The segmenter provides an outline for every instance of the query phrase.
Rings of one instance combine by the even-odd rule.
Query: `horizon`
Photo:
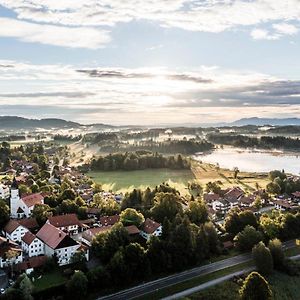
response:
[[[16,115],[28,118],[59,118],[82,123],[100,123],[116,125],[191,124],[205,124],[227,122],[255,116],[263,118],[292,118],[300,115],[300,63],[298,57],[299,52],[300,4],[293,0],[277,1],[272,0],[248,1],[175,0],[146,2],[140,1],[108,1],[100,4],[95,0],[87,1],[42,1],[0,0],[0,104],[0,112],[4,115]]]

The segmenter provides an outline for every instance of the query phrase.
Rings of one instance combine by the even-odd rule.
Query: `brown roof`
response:
[[[36,235],[36,236],[51,248],[54,249],[60,244],[67,235],[67,234],[58,229],[54,226],[50,224],[46,223],[45,223],[43,227],[40,229]]]
[[[225,193],[224,197],[229,201],[231,202],[236,201],[237,201],[239,197],[240,197],[244,194],[243,190],[238,187],[235,187],[229,190],[229,191]]]
[[[88,207],[86,211],[87,213],[88,214],[92,214],[97,215],[101,213],[101,209],[97,208],[89,207],[89,209]]]
[[[5,232],[9,233],[10,234],[14,231],[20,226],[22,226],[15,220],[10,219],[4,228]]]
[[[74,225],[81,225],[76,214],[64,214],[66,215],[61,215],[53,216],[49,217],[48,220],[50,224],[56,227],[64,227]]]
[[[118,222],[119,222],[120,218],[120,216],[118,215],[115,215],[111,216],[106,216],[100,217],[100,222],[102,225],[103,226],[113,225]]]
[[[249,196],[242,196],[239,201],[241,203],[251,205],[255,200],[253,197]]]
[[[300,191],[295,191],[297,192],[292,193],[292,195],[298,198],[300,198]]]
[[[37,257],[32,257],[28,258],[28,260],[21,263],[15,265],[15,269],[18,271],[24,271],[31,268],[37,268],[45,264],[48,258],[46,257],[48,256],[35,256]]]
[[[213,200],[217,200],[220,199],[220,195],[219,195],[215,193],[207,193],[203,195],[203,197],[204,201],[209,203],[215,201]]]
[[[19,218],[18,223],[21,225],[25,227],[30,230],[38,228],[39,226],[35,218],[27,218],[25,219],[20,219]]]
[[[32,194],[22,197],[23,202],[24,202],[27,207],[31,207],[37,204],[42,204],[42,202],[44,198],[40,193],[34,193],[36,194]]]
[[[285,200],[273,200],[273,203],[281,206],[285,208],[290,209],[295,207],[297,206],[294,206],[290,203]]]
[[[98,234],[103,233],[110,230],[112,226],[111,225],[107,225],[109,226],[97,227],[89,229],[82,233],[82,237],[90,242],[92,241],[94,237]]]
[[[143,229],[142,230],[148,234],[151,234],[155,232],[155,230],[157,230],[161,225],[160,223],[154,222],[156,221],[149,219],[151,218],[147,218],[144,223],[143,225]]]
[[[29,231],[27,232],[26,233],[22,238],[22,241],[26,243],[28,245],[29,245],[33,242],[36,237],[36,236]]]
[[[133,235],[141,233],[140,232],[140,230],[134,225],[129,225],[131,226],[126,226],[125,228],[127,231],[129,235]]]

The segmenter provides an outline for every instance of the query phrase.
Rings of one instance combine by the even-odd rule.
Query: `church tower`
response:
[[[18,211],[20,203],[19,189],[18,184],[16,180],[16,178],[14,178],[11,186],[11,190],[10,205],[10,214],[12,218],[18,218]]]

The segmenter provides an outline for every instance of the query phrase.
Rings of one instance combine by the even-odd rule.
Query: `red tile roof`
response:
[[[160,223],[154,222],[156,221],[149,219],[151,218],[147,218],[144,223],[143,226],[142,230],[148,234],[151,234],[155,232],[155,230],[157,230],[161,225]]]
[[[103,226],[113,225],[118,222],[119,222],[120,218],[120,216],[118,215],[115,215],[111,216],[106,216],[100,217],[100,222],[102,225]]]
[[[82,238],[90,242],[92,242],[93,238],[98,234],[106,232],[110,230],[112,226],[111,225],[107,225],[109,226],[97,227],[89,229],[84,232],[83,231]]]
[[[50,224],[56,227],[64,227],[69,226],[76,225],[80,226],[81,224],[76,214],[64,214],[66,215],[61,215],[53,216],[49,217],[48,220]]]
[[[33,242],[36,237],[36,236],[29,231],[27,232],[26,233],[22,238],[22,241],[26,243],[28,245],[29,245]]]
[[[25,219],[20,219],[19,218],[18,223],[21,225],[25,227],[30,230],[38,228],[39,226],[35,218],[27,218]]]
[[[43,227],[40,229],[36,235],[36,236],[51,248],[54,249],[60,244],[67,235],[67,234],[58,229],[54,226],[50,224],[46,223],[45,223]]]
[[[32,194],[22,197],[23,202],[24,202],[27,207],[31,207],[37,204],[42,204],[44,199],[44,197],[39,193],[34,193],[36,194]]]
[[[140,232],[140,230],[134,225],[129,225],[131,226],[126,226],[125,228],[127,231],[129,235],[133,235],[141,233]]]
[[[14,220],[10,219],[4,228],[5,232],[9,233],[10,234],[17,229],[20,225],[16,220]]]
[[[28,269],[41,267],[41,266],[45,264],[48,258],[46,257],[48,256],[35,256],[37,257],[32,257],[28,259],[28,260],[21,263],[15,265],[15,269],[18,271],[24,271]]]
[[[297,192],[292,193],[292,195],[298,198],[300,198],[300,191],[295,191]]]
[[[243,190],[238,187],[235,187],[229,190],[229,191],[225,193],[224,197],[229,201],[231,202],[236,201],[237,201],[239,197],[240,197],[244,194]]]
[[[209,203],[215,201],[215,200],[219,200],[221,198],[220,195],[219,195],[215,193],[207,193],[203,195],[203,197],[204,201]]]

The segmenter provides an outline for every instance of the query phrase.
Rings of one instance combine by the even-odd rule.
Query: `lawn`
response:
[[[66,282],[66,279],[59,270],[58,270],[51,273],[47,273],[47,274],[41,276],[41,278],[37,279],[35,279],[34,284],[35,291],[37,292],[56,286],[63,284]]]
[[[126,191],[130,190],[134,188],[141,188],[143,189],[149,187],[153,188],[163,182],[168,182],[172,186],[176,187],[182,194],[187,193],[187,183],[195,178],[193,174],[190,170],[181,170],[159,169],[146,169],[148,170],[128,171],[117,171],[101,172],[103,171],[95,172],[89,172],[88,175],[95,181],[102,184],[105,190],[122,191]]]
[[[273,292],[274,300],[299,300],[300,290],[300,276],[291,277],[283,273],[275,272],[267,278]],[[239,299],[238,295],[239,285],[231,281],[228,281],[223,283],[194,294],[187,299],[196,300],[222,300],[237,300]]]

